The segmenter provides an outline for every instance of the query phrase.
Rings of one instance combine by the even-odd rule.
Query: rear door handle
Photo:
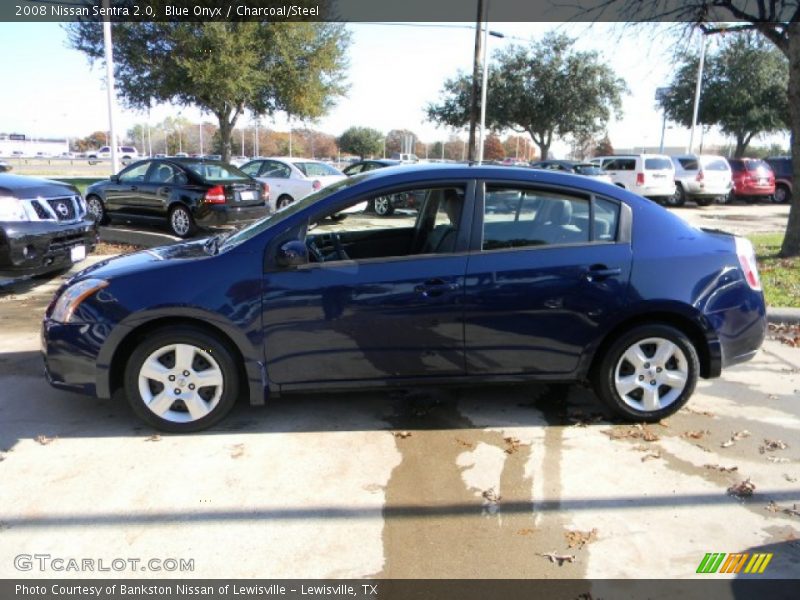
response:
[[[583,276],[584,279],[590,282],[601,281],[610,277],[621,275],[622,271],[621,267],[614,267],[610,268],[605,265],[598,264],[596,265],[592,265],[588,270],[584,271]]]
[[[416,293],[426,297],[436,297],[448,292],[456,291],[460,286],[456,283],[447,283],[440,279],[436,278],[427,281],[422,284],[417,285],[414,289]]]

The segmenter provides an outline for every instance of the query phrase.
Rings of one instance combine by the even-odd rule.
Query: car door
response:
[[[116,213],[142,216],[140,197],[141,189],[145,182],[147,174],[153,163],[152,161],[143,161],[130,166],[119,173],[116,181],[111,180],[105,189],[105,208],[108,213]]]
[[[483,193],[479,191],[475,218],[477,235],[467,269],[465,303],[465,335],[466,369],[468,375],[508,375],[527,374],[566,375],[575,372],[583,353],[626,303],[631,264],[631,249],[629,241],[629,208],[618,201],[568,189],[549,189],[510,184],[487,184]],[[516,197],[516,206],[508,209],[512,197]]]
[[[274,160],[264,160],[259,173],[258,178],[269,185],[271,198],[277,200],[284,195],[291,195],[291,188],[289,181],[291,170],[289,166],[281,162]],[[297,199],[293,195],[292,199]]]
[[[269,380],[287,388],[323,383],[346,385],[358,381],[411,380],[464,375],[462,303],[474,190],[472,182],[458,181],[443,185],[422,185],[404,189],[426,190],[425,211],[393,220],[376,220],[368,215],[351,214],[344,220],[325,219],[347,207],[368,201],[383,192],[355,198],[333,210],[322,208],[282,239],[303,239],[325,258],[294,268],[266,267],[263,285],[264,348]],[[320,224],[306,233],[305,222]],[[345,258],[336,251],[339,245],[349,255]],[[267,248],[268,258],[277,249]]]
[[[155,163],[146,175],[144,184],[139,187],[139,194],[138,201],[139,210],[144,217],[161,218],[167,216],[171,198],[177,190],[186,186],[189,180],[187,175],[179,166],[169,163]]]

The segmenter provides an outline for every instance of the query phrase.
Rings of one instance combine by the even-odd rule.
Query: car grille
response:
[[[48,203],[55,214],[56,218],[60,221],[71,221],[76,219],[77,210],[74,197],[60,197],[47,199]]]
[[[31,205],[35,211],[38,217],[43,220],[50,219],[52,218],[50,214],[44,206],[37,200],[31,201]]]

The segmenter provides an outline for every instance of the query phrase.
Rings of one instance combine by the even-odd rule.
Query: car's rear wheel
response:
[[[175,235],[182,238],[188,237],[196,231],[196,226],[193,218],[187,207],[179,205],[172,208],[169,214],[168,224],[171,231]]]
[[[791,201],[791,193],[788,187],[783,184],[776,186],[775,192],[772,198],[775,203],[785,203]]]
[[[96,222],[102,225],[108,223],[108,218],[102,201],[99,196],[91,195],[86,198],[87,209],[89,213]]]
[[[656,324],[635,327],[617,338],[606,351],[593,375],[593,381],[596,393],[605,404],[620,416],[630,420],[654,422],[677,412],[689,399],[695,388],[699,371],[699,359],[696,349],[684,333],[669,325]]]
[[[291,196],[287,195],[281,195],[277,200],[277,209],[281,209],[291,204],[295,201]]]
[[[220,421],[232,408],[238,395],[239,385],[235,359],[231,350],[213,335],[189,326],[177,326],[164,329],[146,337],[132,353],[126,367],[124,384],[127,398],[137,416],[154,427],[164,431],[181,433],[202,430]]]
[[[389,216],[394,213],[394,208],[391,196],[382,196],[374,199],[374,203],[373,204],[375,213],[380,216]]]
[[[680,207],[684,205],[686,201],[686,196],[685,191],[680,183],[676,183],[675,190],[674,194],[666,199],[666,205],[673,207]]]

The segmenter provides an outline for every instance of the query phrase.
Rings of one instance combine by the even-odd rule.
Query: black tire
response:
[[[730,190],[729,193],[724,196],[721,197],[720,202],[722,204],[731,204],[735,201],[736,197],[736,196],[733,190]]]
[[[592,372],[592,382],[597,396],[615,413],[624,419],[633,421],[656,422],[678,411],[690,398],[695,388],[700,368],[698,354],[692,343],[684,333],[674,327],[663,324],[637,326],[617,337],[605,351],[600,361]],[[668,370],[670,364],[677,368],[686,370],[686,379],[680,392],[662,408],[653,410],[644,410],[630,404],[636,404],[635,399],[630,397],[636,393],[635,389],[628,393],[628,403],[623,399],[615,384],[617,369],[622,373],[628,364],[623,358],[624,354],[639,342],[654,338],[669,341],[683,353],[683,364],[668,361],[662,368]],[[650,366],[645,377],[662,377],[655,374],[656,364],[644,363]],[[638,381],[642,375],[636,376],[637,372],[634,368],[634,373],[625,377],[635,376]],[[646,378],[641,385],[640,390],[648,387]],[[659,397],[664,386],[655,388]]]
[[[786,203],[791,201],[792,194],[790,189],[786,185],[780,184],[776,186],[774,197],[772,197],[774,203]]]
[[[187,207],[181,204],[177,204],[171,209],[168,216],[168,226],[170,231],[175,235],[182,238],[187,238],[193,235],[198,230],[191,213]]]
[[[383,196],[374,199],[373,204],[373,208],[375,213],[379,216],[385,217],[386,216],[391,216],[394,212],[393,198],[390,196]]]
[[[239,394],[240,382],[233,351],[215,336],[196,328],[184,325],[164,328],[146,336],[133,351],[128,359],[125,370],[124,383],[125,394],[133,410],[139,418],[159,430],[174,433],[185,433],[199,431],[210,427],[222,420],[230,411],[234,405]],[[195,347],[215,360],[222,374],[222,388],[220,396],[212,409],[202,418],[180,422],[161,417],[148,407],[140,392],[139,385],[139,373],[145,360],[160,349],[173,344],[183,344]],[[189,411],[180,407],[181,400],[175,400],[167,414],[191,416]],[[203,388],[204,394],[213,393],[216,389]],[[195,356],[195,361],[200,360],[202,365],[203,358]],[[192,393],[184,390],[186,394]]]
[[[276,206],[277,209],[281,209],[293,203],[294,199],[291,196],[284,194],[277,199]]]
[[[109,221],[102,199],[99,196],[91,195],[86,198],[87,208],[89,213],[99,225],[106,225]]]
[[[676,183],[675,187],[675,191],[673,195],[666,198],[665,205],[672,207],[681,207],[685,205],[686,200],[686,196],[685,191],[680,183]]]

